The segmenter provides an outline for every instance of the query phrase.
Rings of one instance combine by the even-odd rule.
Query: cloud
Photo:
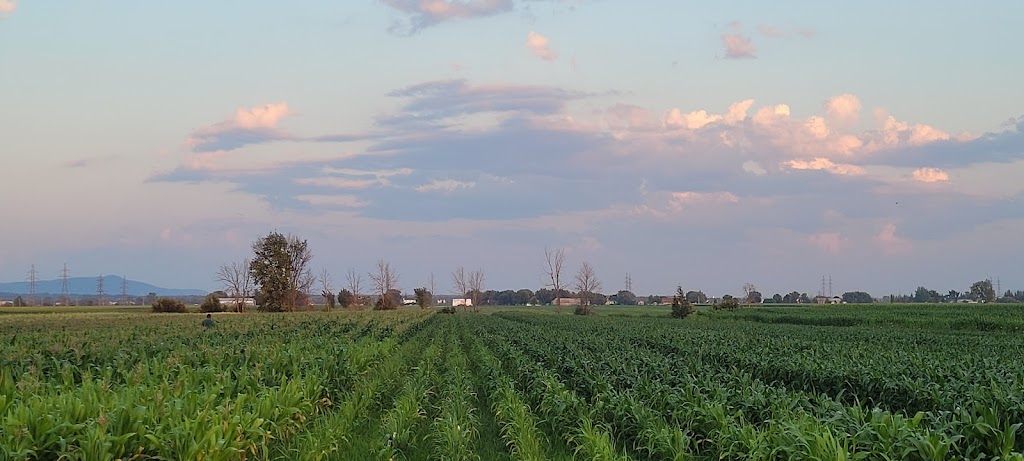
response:
[[[497,112],[544,115],[562,112],[567,102],[588,96],[584,93],[552,87],[532,85],[491,85],[471,86],[464,80],[445,80],[414,85],[390,93],[389,96],[403,98],[408,101],[402,108],[403,113],[413,118],[419,123],[437,123],[446,118],[478,113]],[[396,125],[411,125],[408,123],[400,123]]]
[[[884,253],[888,255],[901,255],[911,252],[912,246],[910,241],[896,235],[897,227],[895,223],[886,223],[875,237],[875,241],[882,247]]]
[[[758,26],[758,31],[766,37],[775,38],[779,38],[784,37],[788,34],[780,29],[776,27],[769,25],[763,24]]]
[[[295,199],[316,206],[338,207],[347,208],[357,208],[364,207],[368,204],[360,200],[355,195],[298,195]]]
[[[924,167],[916,169],[912,173],[912,178],[916,181],[928,183],[943,182],[949,181],[949,174],[939,168]]]
[[[558,56],[556,52],[552,50],[549,44],[549,39],[545,36],[530,30],[527,37],[526,45],[533,53],[534,55],[543,60],[548,61],[554,61]]]
[[[468,189],[476,187],[476,183],[474,182],[459,181],[450,179],[446,180],[436,180],[436,179],[427,184],[421,185],[416,187],[415,190],[421,192],[451,192],[462,189]]]
[[[784,163],[785,165],[794,170],[816,170],[825,171],[837,175],[847,175],[854,176],[864,174],[864,169],[855,165],[845,164],[838,164],[826,158],[815,158],[811,160],[792,160]]]
[[[233,117],[217,124],[195,130],[187,139],[186,143],[194,152],[229,151],[248,145],[275,140],[291,139],[290,135],[278,131],[277,125],[284,118],[291,115],[287,103],[282,102],[247,108],[239,108]]]
[[[386,185],[386,181],[378,179],[356,179],[333,177],[315,177],[313,178],[300,178],[295,180],[295,184],[319,187],[339,189],[363,189],[378,185]]]
[[[756,49],[749,36],[744,36],[737,33],[727,33],[720,36],[722,42],[725,47],[725,57],[731,59],[752,59],[756,58]]]
[[[847,128],[854,126],[858,121],[861,108],[861,102],[855,95],[849,94],[844,94],[830,97],[825,104],[825,109],[828,119],[831,124]]]
[[[17,0],[0,0],[0,17],[7,14],[12,13],[16,8],[17,4]]]
[[[425,28],[456,19],[469,19],[490,16],[511,11],[514,6],[513,0],[381,0],[384,4],[407,15],[408,23],[397,23],[392,26],[392,31],[403,34],[413,34]]]
[[[808,241],[814,246],[828,254],[836,256],[840,254],[844,245],[844,239],[840,233],[836,232],[815,233],[808,237]]]

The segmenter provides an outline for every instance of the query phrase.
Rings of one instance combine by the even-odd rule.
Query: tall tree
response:
[[[346,275],[346,279],[348,283],[348,290],[352,296],[352,306],[358,306],[362,305],[362,300],[361,296],[362,292],[362,276],[354,269],[349,269]]]
[[[382,259],[378,260],[376,271],[368,274],[375,289],[379,297],[374,309],[381,310],[385,310],[398,308],[393,295],[393,290],[397,291],[398,283],[398,274],[388,261]],[[402,302],[399,299],[398,303]]]
[[[704,304],[708,302],[706,294],[701,291],[687,291],[685,295],[687,300],[692,304]]]
[[[694,312],[694,308],[688,299],[681,286],[677,286],[676,294],[673,298],[671,316],[675,318],[685,318]]]
[[[851,304],[860,303],[873,303],[874,301],[871,295],[865,292],[861,291],[856,291],[852,292],[846,292],[842,294],[842,298],[843,302]]]
[[[353,294],[349,289],[342,289],[337,295],[338,304],[343,308],[348,308],[354,306],[356,302],[355,296]]]
[[[585,260],[582,264],[575,277],[575,288],[577,289],[580,300],[580,304],[576,312],[587,316],[592,313],[592,302],[595,293],[600,292],[602,285],[596,274],[596,270]]]
[[[546,247],[544,249],[546,266],[545,272],[548,282],[546,286],[551,288],[555,295],[555,312],[559,312],[561,293],[565,287],[562,278],[562,272],[565,261],[565,254],[564,249],[560,248],[553,250]]]
[[[250,261],[250,270],[254,284],[258,289],[261,309],[269,311],[293,311],[303,298],[308,299],[308,291],[315,280],[308,267],[312,254],[306,241],[294,236],[286,236],[275,231],[253,243],[254,258]]]
[[[452,286],[457,295],[461,298],[466,298],[469,293],[469,278],[463,266],[460,266],[452,272]],[[463,305],[464,311],[468,311],[468,306]]]
[[[973,283],[970,288],[970,293],[975,300],[986,302],[993,302],[995,299],[995,292],[991,279],[987,279]]]
[[[321,295],[324,300],[324,308],[326,311],[330,311],[334,308],[336,299],[332,289],[329,274],[325,267],[321,272],[319,277],[321,288]]]
[[[430,307],[433,303],[433,296],[432,292],[425,287],[414,289],[415,298],[418,305],[423,309]]]
[[[744,298],[744,302],[748,305],[754,303],[760,303],[762,296],[757,290],[755,285],[749,282],[748,282],[743,285]]]
[[[483,290],[485,279],[485,275],[483,269],[477,269],[470,272],[468,279],[468,286],[472,295],[473,305],[473,309],[476,313],[480,311],[480,296]]]
[[[221,285],[228,296],[234,298],[233,309],[237,312],[243,312],[246,306],[245,299],[252,295],[253,285],[252,272],[250,271],[251,261],[247,259],[240,262],[234,262],[227,264],[221,266],[216,275],[216,279]]]

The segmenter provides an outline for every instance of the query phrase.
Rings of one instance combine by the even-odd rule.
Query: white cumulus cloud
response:
[[[527,37],[526,46],[532,51],[534,55],[543,60],[550,61],[557,59],[557,53],[551,48],[548,37],[534,31],[530,31]]]

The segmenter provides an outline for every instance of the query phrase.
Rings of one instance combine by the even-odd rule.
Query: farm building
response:
[[[471,298],[456,298],[452,299],[452,305],[453,307],[458,306],[473,306],[473,303]]]
[[[831,297],[823,296],[816,296],[813,301],[817,304],[842,304],[843,302],[841,297],[835,296]]]
[[[558,306],[573,306],[581,304],[580,298],[572,297],[564,297],[557,300]]]
[[[227,306],[236,306],[240,304],[245,307],[253,307],[256,305],[254,297],[239,297],[227,296],[218,298],[221,304]]]

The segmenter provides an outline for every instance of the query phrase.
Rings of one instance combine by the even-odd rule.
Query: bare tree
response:
[[[244,261],[222,265],[216,275],[216,280],[224,287],[224,291],[235,300],[235,305],[234,307],[236,312],[243,312],[245,308],[245,299],[251,296],[253,289],[253,285],[252,276],[250,270],[250,261],[246,258]]]
[[[326,268],[321,271],[319,279],[321,290],[321,295],[324,300],[324,309],[328,311],[332,310],[335,304],[336,298],[331,285],[329,274]]]
[[[474,312],[480,312],[479,302],[479,298],[483,291],[485,280],[485,275],[483,269],[478,269],[469,273],[468,280],[468,285],[473,303]]]
[[[575,280],[575,287],[579,293],[580,301],[580,307],[582,315],[589,315],[592,311],[591,306],[591,302],[593,295],[601,290],[602,285],[596,274],[595,270],[588,262],[584,261],[576,275]]]
[[[316,279],[309,268],[309,264],[313,256],[306,240],[300,239],[296,236],[290,235],[288,239],[287,251],[289,260],[288,274],[289,293],[288,308],[294,311],[300,304],[309,305],[309,294]]]
[[[456,270],[452,272],[452,278],[453,288],[458,296],[461,298],[465,298],[469,291],[469,278],[467,275],[463,266],[459,266]],[[464,306],[464,311],[468,310],[468,306]],[[454,300],[452,306],[454,309]]]
[[[352,294],[355,300],[354,305],[357,306],[361,306],[362,304],[361,292],[362,288],[362,275],[353,269],[349,269],[346,275],[349,290]]]
[[[392,301],[389,297],[389,291],[397,288],[399,282],[397,272],[391,267],[390,263],[380,258],[377,264],[377,271],[368,274],[379,296],[378,304],[381,308],[388,309],[398,307],[391,305]]]
[[[752,300],[752,294],[757,291],[755,285],[747,281],[742,288],[744,293],[744,297],[746,304],[750,304]]]
[[[564,249],[560,248],[552,251],[545,246],[545,257],[546,263],[545,274],[548,280],[547,285],[554,291],[555,297],[555,311],[559,313],[560,305],[560,297],[561,291],[565,288],[561,277],[565,259],[565,254]]]

